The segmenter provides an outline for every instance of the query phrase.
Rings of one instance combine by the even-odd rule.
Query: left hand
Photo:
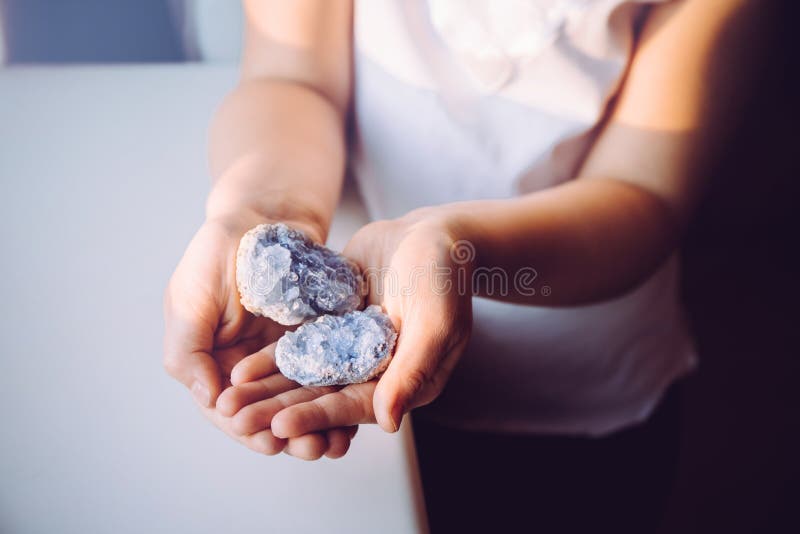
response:
[[[378,221],[367,225],[357,232],[344,250],[344,255],[359,264],[367,279],[369,288],[368,303],[381,305],[399,331],[395,353],[386,371],[379,379],[338,388],[311,387],[279,393],[273,401],[263,400],[247,407],[243,388],[253,388],[247,383],[267,380],[274,371],[269,355],[258,353],[242,360],[232,371],[234,386],[229,395],[243,399],[236,402],[234,420],[238,419],[243,430],[254,432],[261,428],[269,428],[276,437],[295,440],[320,431],[376,422],[387,432],[397,431],[404,414],[414,408],[430,403],[439,395],[465,347],[471,331],[471,262],[475,253],[468,246],[464,257],[459,256],[455,247],[466,245],[458,241],[456,228],[439,208],[424,208],[396,220]]]

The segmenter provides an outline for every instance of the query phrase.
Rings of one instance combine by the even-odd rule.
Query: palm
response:
[[[415,402],[423,404],[432,400],[443,385],[466,341],[470,319],[469,295],[464,294],[457,285],[458,264],[450,256],[451,241],[445,235],[422,228],[411,232],[406,225],[390,222],[379,222],[364,227],[353,239],[344,253],[363,267],[369,288],[368,303],[382,305],[396,325],[402,325],[404,329],[398,341],[398,349],[404,343],[407,351],[413,351],[415,346],[427,349],[438,343],[433,352],[441,354],[441,371],[422,377],[403,368],[404,363],[393,361],[387,373],[395,372],[389,383],[409,379],[418,382],[419,390]],[[345,386],[338,390],[327,388],[303,388],[303,393],[295,392],[284,410],[266,413],[271,419],[271,428],[275,435],[292,438],[332,427],[377,421],[373,399],[377,388],[385,385],[385,374],[383,379]],[[448,332],[444,339],[431,339],[429,332]]]
[[[269,319],[261,317],[246,317],[235,332],[230,334],[230,340],[225,342],[216,341],[212,350],[212,356],[219,365],[224,387],[230,386],[231,372],[236,365],[247,356],[257,352],[267,345],[274,342],[282,336],[287,328]]]
[[[398,341],[398,355],[404,346],[407,353],[416,351],[431,355],[430,368],[439,370],[424,376],[409,367],[409,357],[396,357],[382,379],[340,387],[301,387],[281,375],[275,364],[274,343],[242,359],[249,351],[248,341],[254,338],[254,346],[276,338],[269,335],[259,338],[258,328],[252,337],[247,327],[240,329],[240,350],[224,344],[217,359],[221,362],[237,362],[231,371],[233,386],[222,394],[218,402],[218,413],[228,417],[216,420],[221,427],[251,447],[272,453],[285,443],[289,450],[297,443],[307,443],[306,450],[317,451],[303,456],[309,458],[318,457],[325,448],[336,449],[334,456],[342,455],[349,444],[350,425],[377,421],[372,399],[377,399],[376,388],[391,392],[401,382],[419,385],[413,401],[416,405],[429,402],[440,390],[466,341],[470,319],[469,297],[452,284],[458,265],[454,265],[449,253],[452,242],[445,233],[434,227],[411,227],[405,221],[387,222],[372,223],[358,231],[344,253],[363,267],[369,289],[368,302],[382,305],[395,324],[404,328]],[[385,429],[397,428],[397,422],[388,423],[384,414],[381,424]],[[446,332],[442,338],[432,336],[430,332]]]
[[[423,342],[421,333],[449,332],[449,337],[437,341],[441,342],[440,353],[445,354],[460,354],[460,345],[466,341],[466,334],[460,331],[463,325],[471,324],[471,296],[464,290],[466,274],[462,269],[462,265],[452,257],[453,243],[447,235],[425,225],[416,226],[393,222],[386,228],[379,226],[372,230],[367,227],[364,236],[350,246],[348,252],[356,261],[378,266],[382,276],[382,284],[370,284],[370,304],[380,304],[396,324],[402,324],[406,336],[399,341],[408,345]],[[426,404],[434,399],[443,386],[456,360],[455,356],[442,360],[443,372],[427,375],[410,374],[405,377],[418,388],[415,405]],[[407,405],[406,410],[415,407]]]

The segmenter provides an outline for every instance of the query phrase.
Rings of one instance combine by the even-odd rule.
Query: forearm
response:
[[[473,280],[478,282],[480,270],[501,269],[507,281],[507,295],[486,284],[475,287],[478,294],[512,302],[543,305],[576,305],[618,296],[644,280],[662,263],[676,245],[680,227],[668,207],[653,194],[635,186],[614,180],[588,179],[574,181],[555,188],[508,200],[467,202],[450,205],[444,209],[456,237],[470,241],[476,247]],[[550,291],[531,293],[529,284],[522,288],[514,283],[516,273],[532,268],[536,271],[535,287],[549,286]]]
[[[214,184],[207,201],[206,214],[209,219],[232,216],[242,212],[253,213],[268,219],[279,219],[298,223],[324,241],[337,203],[343,180],[345,157],[345,144],[342,118],[338,109],[321,94],[303,84],[272,79],[257,79],[242,82],[222,103],[212,124],[210,138],[210,163]]]
[[[741,89],[753,76],[754,55],[750,49],[757,44],[763,19],[757,2],[688,0],[655,6],[646,19],[622,87],[575,180],[557,187],[511,200],[455,204],[448,208],[457,222],[454,234],[475,243],[475,269],[500,267],[509,281],[507,297],[494,293],[494,297],[532,304],[567,305],[585,303],[621,295],[649,277],[677,246],[680,234],[702,195],[714,157],[718,157],[728,120],[744,102]],[[536,288],[550,286],[549,294],[524,295],[514,287],[512,276],[522,268],[537,270]]]

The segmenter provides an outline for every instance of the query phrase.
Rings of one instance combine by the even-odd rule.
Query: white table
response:
[[[209,182],[205,156],[206,126],[215,107],[236,78],[230,67],[163,66],[15,68],[0,71],[0,285],[2,308],[0,329],[0,531],[5,533],[278,532],[416,532],[426,528],[409,427],[397,435],[386,435],[374,426],[362,427],[345,459],[304,462],[287,456],[267,457],[251,452],[219,432],[196,411],[187,392],[164,374],[161,364],[161,291],[201,218]],[[340,248],[364,217],[352,192],[343,200],[330,243]]]

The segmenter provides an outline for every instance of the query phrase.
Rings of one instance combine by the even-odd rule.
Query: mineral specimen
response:
[[[314,243],[301,232],[290,228],[284,224],[261,224],[248,231],[241,239],[237,254],[236,278],[242,305],[253,314],[266,316],[284,325],[294,325],[324,314],[341,314],[357,309],[361,304],[362,281],[358,267],[343,256],[321,245]]]
[[[294,381],[307,386],[342,385],[367,381],[381,373],[389,363],[397,336],[389,317],[375,304],[363,311],[353,311],[341,316],[326,315],[303,325],[293,332],[287,332],[278,342],[276,349],[276,362],[282,374]]]

